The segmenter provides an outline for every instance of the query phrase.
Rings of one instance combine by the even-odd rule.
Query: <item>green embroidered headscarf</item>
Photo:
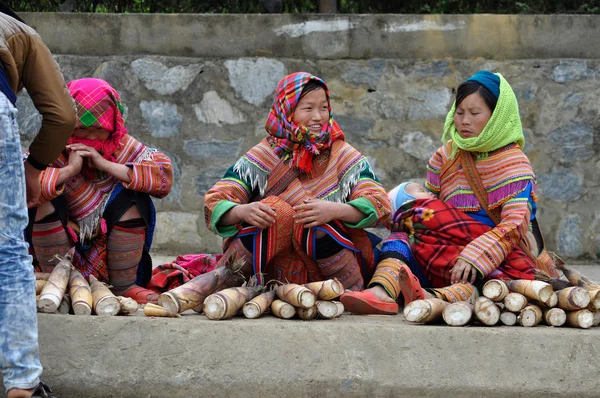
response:
[[[482,132],[476,137],[463,138],[457,130],[454,124],[454,118],[456,103],[455,101],[447,116],[444,127],[444,131],[441,142],[445,143],[449,141],[453,141],[453,148],[452,157],[455,156],[459,148],[471,152],[486,154],[512,143],[517,143],[523,149],[525,142],[516,96],[509,84],[500,73],[494,73],[500,80],[498,101],[493,113]],[[479,81],[478,75],[483,73],[479,72],[469,79],[469,81]]]

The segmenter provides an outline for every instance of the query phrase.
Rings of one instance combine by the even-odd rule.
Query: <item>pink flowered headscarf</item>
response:
[[[121,140],[127,133],[123,117],[123,107],[118,92],[104,80],[93,78],[84,78],[68,82],[67,87],[76,104],[77,119],[76,128],[89,128],[96,127],[112,132],[107,140],[91,140],[72,136],[68,143],[71,144],[80,143],[94,148],[106,159],[113,162],[116,160],[113,155],[116,150],[122,146]]]

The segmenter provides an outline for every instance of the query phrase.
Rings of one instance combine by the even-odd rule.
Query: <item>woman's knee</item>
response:
[[[41,221],[43,219],[49,215],[53,214],[55,212],[55,208],[52,203],[48,201],[37,207],[35,218],[35,222]]]
[[[132,205],[121,217],[118,221],[127,221],[133,219],[141,218],[142,217],[140,212],[137,206],[136,205]]]

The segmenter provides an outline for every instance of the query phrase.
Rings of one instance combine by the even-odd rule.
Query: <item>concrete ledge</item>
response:
[[[458,328],[412,325],[406,323],[401,317],[363,317],[348,315],[333,321],[284,321],[269,317],[258,320],[239,319],[215,322],[195,314],[176,319],[151,319],[143,317],[125,317],[111,318],[40,315],[40,340],[44,377],[57,392],[66,397],[257,397],[274,396],[297,397],[399,397],[419,396],[504,397],[509,396],[546,397],[563,396],[598,397],[599,345],[600,329],[582,330],[575,329],[484,327]]]
[[[384,58],[411,59],[451,58],[458,59],[480,58],[491,59],[573,58],[600,58],[600,16],[596,15],[357,15],[300,15],[282,14],[272,15],[250,14],[96,14],[74,13],[23,13],[22,17],[37,30],[54,53],[92,56],[144,54],[187,57],[232,58],[261,56],[283,58],[346,59]]]

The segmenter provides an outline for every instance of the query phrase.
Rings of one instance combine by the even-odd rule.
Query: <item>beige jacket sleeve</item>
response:
[[[49,50],[37,34],[18,33],[7,39],[7,44],[12,53],[23,84],[37,109],[42,116],[42,126],[29,148],[30,156],[38,163],[44,165],[50,164],[60,155],[73,131],[75,124],[75,105],[65,85],[64,79]]]

